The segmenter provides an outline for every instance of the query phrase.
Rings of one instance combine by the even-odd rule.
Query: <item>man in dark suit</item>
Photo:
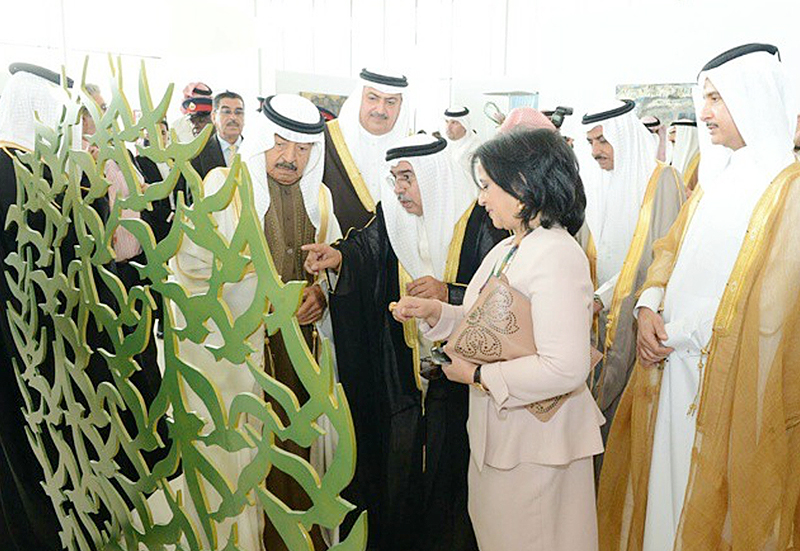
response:
[[[216,131],[208,140],[205,147],[196,158],[192,160],[192,165],[203,179],[213,168],[229,166],[242,141],[242,130],[244,126],[244,103],[242,97],[235,92],[225,91],[215,96],[213,100],[213,109],[211,115],[211,119]]]
[[[191,162],[192,165],[202,179],[214,168],[229,166],[234,156],[242,143],[242,130],[244,126],[244,103],[242,97],[238,94],[227,90],[215,96],[212,103],[211,120],[214,126],[214,132],[208,139],[204,148]],[[186,189],[185,179],[181,177],[177,184],[174,193],[185,191],[187,204],[191,204],[192,200],[190,191]],[[207,98],[194,98],[190,100],[196,103]],[[189,105],[189,111],[194,106]],[[173,199],[177,201],[177,194]],[[196,130],[195,135],[200,132]]]

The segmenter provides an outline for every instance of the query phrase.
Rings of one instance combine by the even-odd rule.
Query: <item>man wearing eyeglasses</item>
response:
[[[437,299],[461,305],[465,288],[486,254],[508,234],[494,228],[485,210],[456,190],[454,165],[445,139],[418,134],[403,138],[386,152],[382,179],[375,216],[364,228],[352,231],[334,246],[321,243],[303,245],[302,249],[309,252],[305,265],[308,272],[331,277],[330,307],[339,376],[351,409],[358,447],[358,459],[354,479],[342,496],[359,508],[341,526],[344,532],[358,513],[366,508],[369,516],[369,548],[384,551],[475,551],[477,546],[467,511],[466,479],[470,455],[466,427],[468,412],[468,389],[451,382],[433,368],[432,343],[424,339],[414,319],[401,326],[391,315],[391,305],[405,295]]]
[[[245,120],[243,99],[239,94],[227,90],[216,95],[213,100],[213,109],[210,116],[216,132],[208,140],[205,147],[196,158],[192,160],[192,165],[202,178],[215,167],[226,167],[230,165],[243,140],[242,133]]]

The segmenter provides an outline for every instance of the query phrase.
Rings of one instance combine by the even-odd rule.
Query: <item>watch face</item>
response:
[[[483,388],[481,384],[480,376],[480,372],[481,366],[477,366],[475,370],[474,369],[473,379],[473,383],[482,389]]]

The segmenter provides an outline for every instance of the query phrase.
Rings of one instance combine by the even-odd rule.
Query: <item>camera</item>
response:
[[[560,129],[563,123],[566,116],[572,115],[574,111],[573,108],[564,106],[559,106],[549,115],[551,121],[556,128]]]

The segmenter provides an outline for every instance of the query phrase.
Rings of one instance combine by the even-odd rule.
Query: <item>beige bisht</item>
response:
[[[603,436],[607,437],[616,408],[634,365],[636,350],[636,332],[635,321],[632,314],[636,301],[635,293],[644,282],[653,256],[653,246],[656,241],[666,235],[675,220],[684,201],[685,194],[679,174],[670,166],[659,161],[648,182],[639,212],[632,240],[613,290],[613,297],[607,309],[599,315],[599,331],[597,347],[604,352],[604,361],[594,391],[598,405],[608,421],[603,428]]]
[[[590,231],[594,247],[587,247],[584,239],[579,239],[591,260],[594,255],[596,286],[595,296],[604,304],[594,332],[595,346],[605,353],[599,376],[591,375],[592,391],[607,422],[602,429],[605,442],[620,397],[631,372],[635,354],[635,333],[632,312],[635,301],[633,294],[643,281],[652,258],[652,243],[666,234],[685,200],[685,192],[680,176],[674,168],[656,160],[656,145],[634,112],[635,104],[629,100],[614,103],[615,108],[584,115],[582,123],[588,133],[599,127],[606,141],[613,146],[614,165],[611,170],[603,169],[592,159],[580,169],[586,192],[586,225]],[[587,152],[579,147],[577,154],[585,158]],[[598,469],[601,457],[597,458]]]
[[[675,550],[734,549],[738,550],[793,549],[800,542],[798,498],[800,491],[800,301],[800,233],[796,232],[800,215],[800,162],[788,166],[768,187],[753,212],[744,241],[718,307],[701,384],[689,482],[675,544]],[[642,546],[652,445],[662,371],[643,367],[638,362],[622,399],[611,434],[599,488],[598,518],[601,550],[639,550]],[[669,234],[655,245],[655,258],[643,288],[667,286],[680,246],[703,190],[698,190],[684,207]]]
[[[655,311],[662,302],[669,343],[674,345],[662,371],[637,364],[612,428],[598,495],[601,549],[741,550],[748,551],[796,549],[800,487],[800,364],[797,319],[800,308],[800,235],[796,230],[800,215],[800,166],[790,154],[794,115],[777,47],[751,43],[725,52],[707,64],[700,73],[694,99],[697,112],[715,123],[716,95],[702,96],[702,89],[713,86],[738,129],[743,146],[733,149],[724,133],[715,145],[710,132],[699,135],[702,162],[699,188],[681,212],[669,235],[655,245],[655,257],[638,303]]]

